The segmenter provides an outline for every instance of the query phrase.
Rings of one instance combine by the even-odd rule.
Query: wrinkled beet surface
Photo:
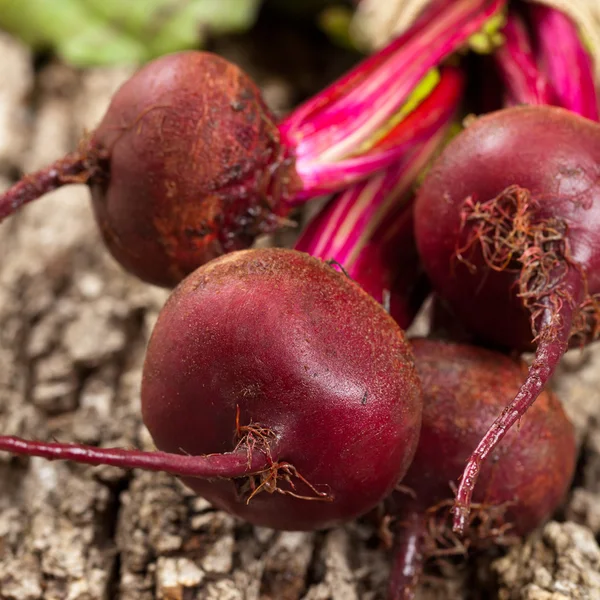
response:
[[[110,251],[123,266],[146,281],[165,286],[173,285],[198,266],[223,253],[248,246],[258,234],[275,227],[281,199],[293,185],[292,162],[284,159],[274,118],[264,103],[257,87],[241,69],[220,57],[209,53],[189,51],[164,56],[143,67],[117,91],[106,114],[90,141],[90,157],[105,156],[104,177],[93,177],[90,183],[96,217]]]
[[[415,458],[402,484],[416,491],[419,507],[426,509],[453,496],[450,483],[456,483],[472,450],[497,416],[518,390],[526,370],[525,364],[498,353],[467,345],[415,338],[412,343],[418,374],[422,382],[424,398],[422,431]],[[514,524],[514,531],[522,535],[531,531],[551,516],[568,489],[575,467],[576,451],[573,427],[568,420],[558,399],[550,392],[543,392],[521,421],[521,425],[510,430],[482,468],[473,498],[475,502],[493,505],[514,502],[507,510],[506,521]]]
[[[143,418],[160,450],[198,454],[232,451],[237,406],[242,424],[257,423],[277,433],[277,459],[290,462],[315,488],[328,483],[334,502],[313,501],[262,492],[245,504],[234,481],[185,480],[191,488],[218,506],[253,523],[283,529],[311,529],[335,524],[366,512],[386,496],[407,470],[417,444],[421,413],[421,394],[412,356],[401,330],[380,305],[348,278],[323,262],[294,250],[266,249],[237,252],[215,260],[196,271],[178,286],[161,313],[149,344],[142,385]],[[307,493],[301,483],[297,493]]]
[[[537,206],[532,215],[534,222],[557,217],[567,224],[566,238],[573,263],[583,270],[589,295],[600,292],[600,238],[597,233],[600,227],[600,125],[560,108],[540,106],[532,107],[523,106],[495,112],[478,118],[450,143],[433,165],[417,195],[415,214],[417,243],[424,267],[441,296],[450,303],[455,314],[470,330],[490,342],[519,350],[532,349],[531,313],[525,309],[515,287],[520,274],[509,270],[495,271],[488,269],[478,248],[467,256],[476,273],[457,260],[457,249],[468,243],[469,227],[461,229],[461,212],[467,199],[483,202],[493,199],[510,186],[517,185],[529,191]]]

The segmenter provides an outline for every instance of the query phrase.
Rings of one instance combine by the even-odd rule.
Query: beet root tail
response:
[[[38,441],[9,436],[0,436],[0,450],[15,454],[40,457],[50,460],[65,460],[92,465],[107,465],[127,469],[138,468],[153,471],[164,471],[176,476],[212,479],[221,478],[232,479],[262,472],[271,468],[274,463],[272,452],[251,451],[247,448],[240,447],[233,452],[229,453],[194,456],[116,448],[100,448],[76,444]]]
[[[456,494],[453,510],[453,532],[463,535],[468,524],[473,492],[483,463],[499,444],[511,427],[521,419],[543,390],[568,347],[575,310],[572,302],[564,301],[558,311],[549,297],[544,300],[546,307],[540,314],[538,331],[537,346],[534,359],[526,378],[515,398],[496,419],[487,431],[470,457],[463,472]]]
[[[0,195],[0,222],[28,203],[37,199],[44,195],[65,185],[81,183],[85,185],[98,170],[98,167],[94,165],[94,161],[84,152],[77,151],[67,155],[41,170],[25,175],[22,179]]]
[[[232,452],[196,456],[158,451],[150,452],[132,449],[112,448],[101,448],[77,444],[38,441],[9,436],[0,436],[0,450],[20,455],[40,457],[50,460],[63,460],[92,465],[106,465],[126,469],[138,468],[149,471],[162,471],[180,477],[207,479],[229,479],[246,478],[246,504],[261,492],[278,493],[304,500],[333,501],[333,496],[327,491],[319,490],[304,478],[292,464],[278,460],[277,439],[270,430],[253,425],[240,427],[238,423],[237,432],[241,439]],[[300,484],[307,494],[300,493],[294,481]]]
[[[389,579],[387,596],[388,600],[414,600],[418,583],[423,570],[424,557],[423,548],[423,543],[425,532],[425,520],[422,514],[414,512],[396,526],[392,566]]]

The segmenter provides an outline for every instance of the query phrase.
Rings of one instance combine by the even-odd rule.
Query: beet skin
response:
[[[290,462],[309,483],[333,496],[333,502],[302,500],[288,495],[259,493],[247,503],[235,481],[184,480],[191,488],[221,508],[255,524],[284,529],[313,529],[343,522],[369,510],[390,493],[409,467],[417,443],[421,412],[421,392],[409,348],[399,327],[380,305],[351,280],[323,262],[293,250],[265,249],[236,252],[218,259],[194,272],[176,289],[162,311],[149,344],[143,377],[142,400],[144,420],[160,450],[196,455],[231,451],[238,406],[241,424],[255,423],[276,433],[277,460]],[[306,487],[296,482],[299,494],[310,495]]]
[[[472,230],[468,223],[461,227],[466,199],[479,204],[495,199],[506,189],[516,185],[529,192],[534,203],[529,206],[533,223],[557,218],[565,221],[568,227],[566,234],[572,261],[583,268],[589,296],[600,292],[600,239],[596,234],[600,226],[600,125],[559,108],[542,106],[528,107],[523,106],[495,112],[478,118],[450,143],[433,165],[417,195],[415,214],[417,243],[424,267],[441,296],[450,304],[455,315],[472,331],[488,342],[527,352],[534,348],[530,312],[518,294],[519,272],[514,264],[502,271],[488,268],[478,247],[463,251],[465,262],[458,260],[457,251],[471,242]],[[584,333],[589,336],[594,333],[591,327]],[[575,299],[584,301],[580,292]]]
[[[498,353],[472,346],[422,339],[412,340],[418,375],[422,381],[424,402],[421,434],[415,457],[402,483],[407,492],[394,492],[392,505],[397,518],[394,564],[389,585],[389,600],[412,600],[426,557],[435,554],[440,539],[452,539],[450,525],[445,519],[449,512],[441,512],[441,525],[433,520],[439,517],[427,513],[453,497],[451,484],[456,484],[473,449],[499,413],[515,394],[526,371],[525,364]],[[473,500],[481,505],[478,512],[486,537],[482,539],[482,529],[468,531],[470,541],[476,545],[493,543],[507,534],[525,535],[540,525],[552,515],[566,493],[574,472],[576,457],[574,430],[556,397],[549,392],[543,392],[521,421],[521,427],[512,429],[494,450],[482,468]]]
[[[144,280],[161,285],[173,285],[198,266],[226,252],[248,246],[260,233],[276,227],[281,198],[291,184],[289,164],[285,164],[275,120],[263,101],[258,88],[240,68],[215,54],[189,51],[164,56],[143,67],[116,92],[103,120],[93,134],[87,152],[108,156],[103,168],[106,177],[95,175],[90,181],[95,215],[110,251],[123,266]]]
[[[418,373],[423,386],[424,402],[421,435],[416,455],[402,484],[414,490],[425,509],[451,497],[451,483],[457,483],[472,450],[500,412],[517,392],[527,368],[525,364],[498,353],[472,346],[421,339],[411,341]],[[514,502],[507,510],[506,520],[517,534],[526,534],[548,519],[566,493],[574,471],[576,453],[574,430],[557,398],[548,391],[542,393],[536,402],[522,419],[520,427],[512,429],[492,453],[482,469],[473,498],[475,502],[493,506]]]

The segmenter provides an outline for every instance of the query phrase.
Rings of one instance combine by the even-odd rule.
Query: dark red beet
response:
[[[485,434],[469,460],[460,484],[455,509],[455,529],[462,532],[468,515],[471,494],[481,465],[509,429],[516,423],[544,388],[569,343],[582,343],[596,338],[600,332],[600,245],[597,232],[600,225],[600,125],[559,108],[538,106],[506,109],[479,118],[449,144],[431,169],[416,197],[415,220],[417,243],[424,267],[436,289],[470,331],[489,342],[522,351],[536,348],[536,357],[517,395]]]
[[[258,88],[242,70],[225,59],[211,53],[190,51],[164,56],[149,63],[128,80],[116,93],[101,123],[79,150],[45,170],[27,177],[10,191],[10,202],[4,200],[0,210],[0,220],[19,206],[50,190],[72,182],[89,183],[92,192],[94,212],[108,248],[124,267],[144,280],[158,285],[172,286],[200,265],[224,253],[249,246],[257,235],[277,227],[281,201],[295,186],[293,164],[285,159],[274,118],[264,103]]]
[[[424,400],[421,436],[415,457],[402,483],[414,496],[396,492],[393,499],[398,516],[396,551],[389,591],[390,599],[411,599],[425,556],[425,549],[434,542],[426,539],[426,531],[435,514],[427,514],[427,510],[452,497],[451,485],[457,481],[473,448],[498,414],[519,388],[526,366],[501,354],[472,346],[421,339],[412,340],[418,375],[422,381]],[[480,513],[481,518],[497,513],[495,522],[487,524],[489,529],[523,535],[533,530],[551,516],[567,490],[574,471],[576,452],[573,428],[556,397],[544,391],[521,422],[520,428],[511,430],[490,455],[490,460],[483,466],[473,499],[482,505]],[[469,532],[476,537],[481,530]]]
[[[142,382],[143,417],[159,449],[172,454],[142,453],[116,449],[112,451],[0,438],[0,450],[126,467],[136,466],[179,473],[191,488],[218,506],[252,523],[283,529],[316,529],[344,521],[366,512],[387,496],[409,467],[418,441],[422,405],[421,392],[410,349],[399,327],[382,307],[355,283],[321,261],[294,250],[262,249],[233,253],[201,267],[181,283],[162,310],[149,344]],[[217,477],[221,480],[204,481],[198,477]],[[200,466],[193,472],[195,459]]]

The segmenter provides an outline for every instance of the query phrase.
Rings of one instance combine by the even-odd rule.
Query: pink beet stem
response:
[[[403,147],[389,147],[376,165],[368,169],[360,169],[360,158],[368,159],[369,143],[401,108],[428,72],[465,45],[471,35],[478,32],[487,21],[504,8],[505,0],[436,0],[410,29],[373,56],[366,59],[354,69],[296,110],[278,125],[283,143],[295,150],[296,170],[303,183],[305,192],[312,191],[315,184],[318,189],[314,196],[323,192],[322,181],[330,181],[330,188],[326,193],[334,192],[369,175],[376,170],[384,168],[400,158]],[[339,163],[354,158],[357,162],[353,165],[354,177],[351,181],[348,176],[349,165],[342,165],[340,174],[335,168]],[[320,186],[313,181],[315,170],[325,168],[319,175]]]
[[[388,600],[414,600],[419,579],[423,570],[423,563],[424,559],[422,547],[425,530],[425,523],[423,515],[418,512],[414,512],[397,526],[395,533],[393,560],[388,585]]]
[[[294,248],[320,258],[341,263],[352,278],[356,278],[355,266],[361,253],[368,244],[389,248],[390,253],[396,254],[399,244],[398,232],[404,228],[407,209],[413,198],[409,193],[419,172],[423,169],[443,140],[452,114],[446,114],[446,123],[439,127],[439,131],[426,142],[422,143],[400,161],[367,179],[356,184],[335,196],[320,213],[313,218],[296,242]],[[397,266],[398,256],[392,263]]]
[[[545,105],[555,103],[551,87],[546,75],[538,67],[532,46],[530,36],[524,21],[517,15],[512,12],[508,16],[503,32],[505,43],[494,54],[495,60],[508,91],[510,103],[515,104]]]
[[[514,400],[507,406],[489,428],[470,457],[463,472],[456,496],[453,511],[453,531],[462,535],[466,528],[471,507],[472,494],[483,462],[497,446],[511,427],[522,418],[543,390],[568,347],[575,308],[571,302],[564,300],[558,311],[552,304],[553,297],[547,297],[541,300],[546,306],[539,319],[537,346],[534,359],[526,378]],[[581,274],[575,269],[571,269],[565,280],[562,289],[569,292],[571,297],[577,299],[581,294]]]
[[[272,467],[276,460],[273,454],[260,451],[249,452],[244,446],[235,452],[197,456],[181,455],[162,452],[148,452],[117,448],[99,448],[76,444],[55,443],[27,440],[11,436],[0,436],[0,450],[16,454],[41,457],[51,460],[69,460],[79,463],[95,465],[108,465],[126,469],[138,468],[151,471],[164,471],[177,476],[204,478],[220,478],[229,479],[262,472]]]
[[[440,80],[427,97],[411,112],[375,143],[371,149],[358,157],[347,158],[332,164],[313,165],[309,173],[305,173],[304,180],[306,188],[289,201],[290,205],[300,204],[316,195],[325,195],[346,187],[391,164],[390,157],[396,157],[395,164],[403,160],[414,148],[426,143],[447,125],[448,121],[456,111],[464,90],[464,77],[460,69],[452,66],[444,66],[439,69]]]
[[[0,222],[26,204],[40,197],[45,194],[68,184],[79,183],[86,183],[91,173],[89,160],[79,152],[74,152],[38,171],[27,175],[0,196]]]
[[[600,117],[600,93],[595,87],[593,61],[582,40],[577,27],[566,14],[555,8],[532,2],[528,7],[532,20],[532,28],[537,38],[538,61],[547,74],[556,96],[556,104],[590,119],[598,121]]]

